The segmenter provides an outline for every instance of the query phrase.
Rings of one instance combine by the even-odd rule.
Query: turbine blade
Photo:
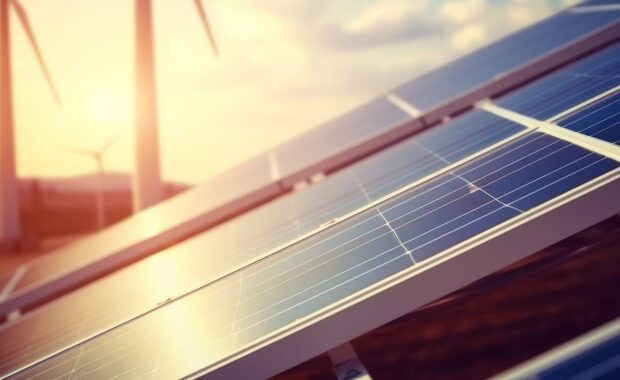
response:
[[[16,13],[23,27],[32,47],[46,79],[55,99],[59,106],[61,105],[60,97],[51,76],[32,28],[27,14],[25,10],[18,0],[10,0],[15,8]]]
[[[92,151],[85,149],[68,146],[65,147],[66,150],[76,154],[83,155],[91,157],[93,157],[97,155],[97,152]]]
[[[107,141],[108,142],[104,143],[98,153],[100,154],[104,154],[120,137],[122,134],[122,132],[121,132],[119,133],[118,133]]]
[[[219,56],[219,52],[214,35],[212,31],[207,17],[206,12],[201,0],[193,0],[197,8],[200,18],[208,36],[211,47],[215,56],[217,57]]]

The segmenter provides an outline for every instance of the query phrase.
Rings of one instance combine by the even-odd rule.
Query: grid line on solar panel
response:
[[[556,122],[560,127],[605,141],[616,146],[620,145],[620,113],[618,110],[620,106],[620,92],[616,92],[585,106],[581,109],[576,109],[572,114],[564,116]]]
[[[461,161],[475,158],[499,146],[515,139],[523,133],[523,128],[511,123],[480,111],[475,111],[449,123],[423,133],[419,136],[421,144],[448,157],[450,162],[455,162],[460,157],[466,157]],[[365,193],[364,204],[368,203],[366,198],[377,200],[394,189],[401,187],[403,182],[408,183],[421,177],[428,177],[428,173],[441,166],[436,164],[426,168],[417,166],[420,157],[433,157],[427,154],[420,156],[424,151],[409,140],[384,152],[377,157],[357,164],[342,174],[347,178],[351,177],[357,184],[357,188]],[[76,311],[70,315],[77,320],[88,319],[89,331],[101,332],[103,328],[100,321],[113,321],[109,315],[119,315],[114,309],[120,306],[114,298],[107,308],[100,310],[91,310],[88,315],[83,314],[84,304],[88,304],[87,300],[78,307],[71,307],[71,303],[64,306]],[[54,347],[53,342],[32,341],[23,337],[30,337],[33,329],[37,329],[41,324],[27,323],[27,321],[37,322],[37,318],[31,317],[22,320],[25,333],[19,341],[29,345],[34,344],[40,352],[52,353],[56,351],[45,347]],[[332,183],[339,176],[334,175],[319,184],[304,191],[291,198],[297,200],[302,195],[315,199],[314,192],[324,186],[342,188],[342,182]],[[6,356],[7,352],[18,354],[23,352],[14,345],[0,344],[0,355],[5,359],[0,367],[10,368],[16,364]],[[182,256],[183,250],[177,252],[173,249],[168,252],[168,256],[173,256],[176,263]],[[146,288],[144,292],[137,293],[132,303],[144,299],[149,292]],[[98,304],[108,304],[101,299],[101,293],[89,297],[87,292],[85,298],[100,298]],[[143,277],[140,272],[130,274],[130,270],[126,279]],[[73,332],[71,321],[65,317],[60,319]],[[118,290],[103,287],[103,290],[108,289],[110,294],[117,294]],[[212,241],[207,246],[222,246],[216,241]],[[78,341],[93,335],[91,332],[82,337]],[[155,261],[158,254],[145,261]],[[55,349],[60,349],[67,346],[57,344]],[[126,313],[126,317],[133,317],[134,312]],[[314,212],[318,207],[304,208]],[[471,157],[467,157],[470,152],[477,152]],[[13,339],[7,338],[0,341],[8,342]],[[294,227],[296,231],[300,223],[295,223]],[[336,206],[340,206],[343,201],[338,201]],[[101,289],[102,284],[94,284]],[[394,169],[400,167],[406,171]],[[412,152],[422,152],[419,154],[412,154]],[[112,279],[120,279],[113,275]],[[273,207],[265,205],[266,209]],[[237,251],[231,251],[235,256]],[[183,242],[180,246],[188,245]],[[453,149],[456,145],[460,149]],[[311,231],[309,227],[304,231]],[[205,284],[201,282],[195,286]],[[383,162],[380,167],[376,165]],[[330,208],[338,209],[332,205]],[[56,339],[62,339],[61,335]],[[390,178],[389,182],[384,180]]]
[[[547,119],[584,101],[620,85],[620,43],[616,43],[548,75],[529,84],[499,99],[496,103],[500,106],[537,119]]]
[[[281,297],[275,298],[283,301],[269,305],[268,314],[264,307],[265,302],[242,304],[241,308],[240,320],[245,322],[245,328],[239,328],[234,336],[221,335],[220,333],[211,331],[203,333],[203,337],[209,341],[208,337],[220,339],[216,340],[223,347],[237,346],[244,340],[250,342],[264,335],[265,330],[272,331],[293,322],[299,318],[322,308],[373,284],[405,269],[411,267],[411,261],[401,261],[406,254],[394,239],[390,239],[382,245],[384,249],[372,251],[387,254],[397,251],[388,258],[367,268],[363,268],[350,276],[345,280],[323,287],[301,299],[296,299],[297,294],[293,293],[296,289],[308,292],[324,285],[336,276],[365,265],[369,259],[376,260],[373,256],[362,256],[359,262],[350,263],[356,265],[342,265],[330,276],[318,276],[307,275],[306,279],[316,278],[322,281],[314,283],[315,287],[308,289],[307,283],[288,284],[279,288],[289,298]],[[519,156],[523,156],[523,151],[536,150],[547,145],[560,145],[559,149],[551,149],[558,164],[570,162],[576,158],[586,156],[590,158],[590,164],[598,166],[595,171],[590,170],[584,174],[583,170],[571,170],[556,177],[543,181],[542,185],[561,182],[563,184],[546,193],[543,197],[535,196],[534,201],[526,202],[524,207],[530,209],[547,201],[565,192],[617,167],[613,162],[605,158],[545,135],[537,134],[528,134],[510,147],[504,147],[501,152],[494,152],[498,157],[492,154],[471,165],[460,169],[458,174],[467,178],[479,187],[483,186],[497,198],[503,196],[502,191],[507,189],[516,181],[531,188],[532,192],[527,197],[531,197],[541,190],[540,178],[545,172],[540,170],[549,164],[546,160],[539,165],[537,170],[524,172],[518,168],[514,168],[502,177],[493,177],[494,181],[488,181],[483,184],[478,184],[478,177],[483,178],[502,170],[505,165],[513,166],[511,156],[504,160],[498,153],[505,155],[507,149],[518,149]],[[451,247],[455,244],[463,243],[469,238],[498,225],[515,216],[514,210],[510,211],[498,203],[494,207],[486,209],[481,213],[471,213],[469,220],[460,227],[464,232],[463,236],[445,239],[443,249],[435,245],[434,249],[435,253],[440,252],[444,249],[446,244]],[[196,320],[202,320],[209,315],[203,313],[212,309],[204,305],[204,300],[196,292],[193,297],[188,297],[162,308],[162,313],[156,312],[139,319],[134,326],[125,328],[129,331],[133,330],[150,319],[158,319],[175,309],[181,307],[177,302],[188,303],[195,303],[198,308],[201,304],[203,311],[198,311],[199,315],[195,315]],[[468,193],[468,201],[460,204],[467,204],[466,212],[472,212],[471,209],[490,199],[479,192],[469,193],[467,184],[453,176],[447,175],[450,180],[445,180],[441,186],[457,181],[461,192]],[[364,224],[381,219],[375,210],[368,210],[354,218],[363,220]],[[427,230],[434,228],[441,228],[441,221],[418,224],[412,231]],[[391,209],[399,212],[395,215],[384,214],[392,225],[394,219],[404,213],[396,207]],[[452,227],[440,232],[437,237],[453,235],[455,231]],[[401,239],[410,235],[411,230],[405,231],[395,228]],[[419,189],[411,189],[412,201],[419,197]],[[221,327],[227,331],[230,326],[230,320],[221,322]],[[376,227],[376,222],[365,227],[366,232],[371,231]],[[370,278],[364,277],[379,269],[384,269],[388,271],[376,273]],[[394,199],[382,206],[387,209],[399,199]],[[490,165],[485,172],[474,164]],[[299,254],[294,247],[287,250],[287,254]],[[222,282],[236,282],[235,277],[229,277],[229,281],[223,278]],[[424,260],[434,256],[427,253],[419,259]],[[268,264],[274,257],[264,260],[262,265]],[[384,235],[389,235],[389,228],[383,229]],[[477,223],[489,217],[493,218],[483,223]],[[356,240],[360,234],[356,233],[351,238]],[[351,283],[360,279],[364,279],[362,283]],[[328,300],[322,298],[327,294],[331,294]],[[111,335],[117,334],[119,330],[112,330]],[[522,197],[511,201],[519,203]],[[311,239],[322,239],[322,236],[315,236]],[[538,157],[533,157],[535,162],[540,161]],[[356,285],[352,288],[345,288],[351,284]],[[187,305],[182,310],[191,310]],[[497,186],[497,182],[502,182],[502,186]],[[422,188],[430,185],[425,183]],[[256,327],[262,327],[257,332]],[[173,355],[169,351],[166,355]],[[472,205],[470,201],[476,201]],[[395,267],[390,265],[399,264]],[[561,149],[566,146],[570,148]],[[329,235],[327,239],[333,238]],[[90,341],[87,345],[94,343]],[[498,162],[494,162],[496,157]]]
[[[480,109],[531,128],[582,147],[589,150],[611,158],[620,162],[620,148],[611,142],[564,128],[555,124],[533,118],[501,107],[488,101],[484,101],[475,105]]]
[[[598,29],[617,21],[619,16],[603,13],[578,15],[562,12],[540,23],[501,39],[474,52],[415,79],[397,88],[394,93],[420,109],[427,110],[455,101],[465,94],[482,88],[490,82],[498,79],[501,74],[507,78],[524,66],[529,66],[530,71],[535,71],[534,62],[542,67],[541,63],[544,59],[574,43],[576,39],[582,38]],[[522,80],[527,79],[531,72],[524,73]],[[492,95],[485,92],[484,96]]]
[[[570,115],[574,113],[579,110],[591,105],[615,93],[620,92],[620,84],[591,98],[586,100],[585,101],[567,109],[549,118],[545,121],[552,123],[556,123],[558,120]]]

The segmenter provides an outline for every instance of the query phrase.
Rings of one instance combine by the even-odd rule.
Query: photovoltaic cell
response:
[[[616,162],[547,135],[532,133],[489,154],[401,194],[227,276],[191,294],[67,351],[19,374],[17,378],[49,378],[53,376],[134,378],[140,376],[159,378],[182,377],[211,365],[275,332],[395,274],[408,269],[478,234],[618,167]]]
[[[449,122],[432,128],[421,133],[392,149],[388,150],[388,154],[379,154],[372,158],[350,168],[352,174],[366,184],[365,189],[369,198],[374,201],[389,193],[431,173],[447,165],[452,164],[517,133],[524,131],[524,127],[500,118],[482,111],[475,110],[462,115]]]
[[[599,28],[618,20],[620,16],[620,12],[599,12],[576,14],[565,11],[519,32],[511,35],[415,79],[398,88],[394,92],[399,96],[423,111],[432,109],[442,104],[495,79],[502,74],[515,69],[545,55],[561,46],[572,43],[577,39]]]
[[[10,372],[127,320],[136,315],[151,309],[161,302],[188,292],[218,278],[225,273],[319,227],[324,223],[347,214],[404,186],[515,134],[524,131],[523,127],[481,111],[473,111],[448,123],[426,131],[329,177],[309,188],[280,198],[132,265],[54,302],[41,310],[28,315],[9,327],[0,329],[0,374]]]
[[[618,145],[620,145],[620,92],[605,98],[597,102],[558,121],[557,124],[568,129]]]
[[[620,43],[617,43],[578,62],[536,81],[532,84],[514,92],[498,101],[498,105],[540,120],[544,120],[556,115],[565,110],[581,103],[620,84]]]

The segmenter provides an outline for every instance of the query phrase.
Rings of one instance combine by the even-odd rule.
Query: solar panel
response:
[[[557,121],[557,124],[568,129],[612,143],[620,146],[620,93],[616,93],[600,100],[594,104]]]
[[[17,291],[0,292],[0,317],[18,308],[28,307],[66,292],[166,246],[241,213],[284,193],[296,184],[318,173],[332,172],[436,122],[447,115],[463,110],[482,97],[495,95],[619,38],[620,34],[619,12],[575,12],[569,10],[514,35],[510,36],[437,70],[431,72],[316,129],[299,138],[249,162],[188,193],[58,251],[46,258],[27,266],[22,279],[16,283]],[[337,138],[322,139],[326,134]]]
[[[619,12],[574,13],[570,9],[500,40],[407,83],[392,92],[397,95],[425,113],[424,119],[430,123],[467,105],[478,99],[498,94],[527,81],[566,61],[569,55],[574,58],[601,45],[602,39],[607,43],[617,38]]]
[[[568,10],[522,31],[509,36],[440,68],[419,77],[373,100],[342,116],[324,124],[278,147],[274,151],[279,166],[284,174],[282,182],[287,188],[318,173],[330,172],[343,166],[430,125],[437,123],[443,117],[465,109],[478,99],[499,94],[563,64],[620,38],[620,12],[604,12],[578,13]]]
[[[218,223],[281,194],[282,190],[271,176],[268,158],[265,154],[215,178],[203,185],[187,191],[171,199],[132,216],[114,225],[59,249],[25,265],[23,274],[12,289],[5,288],[0,299],[0,316],[27,305],[39,302],[99,276],[142,257],[173,242],[188,236],[210,225]],[[18,278],[19,272],[3,275],[14,279]]]
[[[440,169],[523,133],[525,128],[481,111],[473,111],[453,121],[427,131],[329,177],[313,186],[283,197],[156,254],[57,301],[5,328],[0,330],[0,373],[8,373],[81,341],[101,331],[126,321],[168,299],[177,297],[216,279],[240,266],[317,229],[326,222],[350,213],[412,182],[419,180]],[[80,324],[79,332],[74,328]]]
[[[194,292],[20,373],[18,377],[41,378],[69,375],[73,377],[136,377],[146,375],[157,378],[203,375],[226,378],[241,376],[251,367],[256,378],[273,375],[293,363],[319,353],[396,317],[430,300],[548,244],[571,229],[577,230],[620,209],[620,201],[603,197],[620,191],[620,172],[617,162],[544,134],[533,132],[454,169],[445,171],[432,179],[410,187],[381,202],[375,202],[343,221],[230,274]],[[566,225],[562,219],[578,210],[581,218]],[[278,361],[265,361],[266,355],[278,355]],[[544,225],[546,234],[532,233]]]
[[[473,110],[334,174],[308,188],[280,198],[217,227],[175,245],[62,298],[0,329],[0,374],[19,372],[18,377],[169,377],[210,375],[225,378],[247,376],[266,377],[374,328],[619,211],[620,170],[616,161],[578,146],[585,145],[568,135],[567,141],[517,125],[483,110]],[[226,177],[230,183],[251,174],[265,197],[247,199],[241,208],[236,200],[246,189],[232,195],[221,189],[235,212],[214,216],[208,207],[192,211],[214,224],[282,194],[291,186],[317,172],[330,173],[487,96],[493,96],[619,38],[618,13],[568,11],[399,88],[255,160],[257,172],[239,170]],[[539,107],[564,127],[612,142],[618,128],[607,120],[614,103],[599,93],[612,87],[607,81],[597,81],[595,88],[557,106],[555,101]],[[59,292],[66,279],[87,281],[90,262],[87,258],[76,272],[80,277],[61,276],[67,270],[60,260],[38,274],[30,266],[13,288],[18,296],[54,272],[51,290]],[[589,75],[613,75],[593,65],[615,60],[613,46],[562,71],[579,66]],[[124,255],[124,263],[155,251],[161,244]],[[122,264],[101,252],[99,265],[109,259],[108,270]],[[206,193],[204,189],[185,205],[195,207]],[[181,228],[187,233],[184,223],[172,220],[165,228]],[[130,228],[117,230],[121,247]],[[427,91],[426,104],[414,102]],[[160,221],[152,215],[142,222]],[[73,253],[89,251],[83,245]],[[593,123],[604,125],[589,131]],[[580,102],[579,109],[566,109]],[[539,104],[532,102],[524,112]]]
[[[585,101],[597,95],[620,86],[620,42],[581,60],[555,73],[549,75],[499,100],[497,104],[501,106],[531,117],[544,120]]]
[[[616,319],[584,335],[574,339],[511,370],[493,377],[494,380],[538,379],[543,380],[578,379],[615,379],[620,377],[620,320]]]

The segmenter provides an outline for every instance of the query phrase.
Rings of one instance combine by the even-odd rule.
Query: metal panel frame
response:
[[[281,179],[280,182],[285,189],[292,189],[298,183],[306,180],[318,173],[330,173],[370,155],[382,149],[398,142],[410,136],[423,129],[422,123],[420,119],[410,119],[403,123],[395,125],[366,138],[359,143],[353,144],[334,155],[323,159],[299,171]],[[278,159],[287,159],[283,158],[278,157]]]
[[[617,318],[593,330],[579,336],[523,363],[506,371],[492,377],[493,380],[511,380],[535,378],[539,374],[555,365],[568,361],[583,353],[609,341],[610,340],[620,335],[620,318]]]
[[[596,30],[569,44],[561,46],[545,55],[530,61],[510,71],[501,74],[489,82],[460,95],[448,100],[444,104],[429,110],[423,110],[423,119],[427,126],[438,122],[444,117],[458,113],[472,106],[475,102],[485,98],[494,98],[535,79],[549,72],[574,61],[609,44],[620,40],[620,21],[615,22]]]
[[[203,370],[193,373],[187,377],[207,377],[211,379],[223,379],[247,377],[265,378],[272,376],[382,325],[487,275],[619,212],[620,208],[620,168],[572,190],[571,191],[460,244],[427,261],[395,275],[359,293],[307,317],[266,337],[262,341],[246,346],[235,354]]]

